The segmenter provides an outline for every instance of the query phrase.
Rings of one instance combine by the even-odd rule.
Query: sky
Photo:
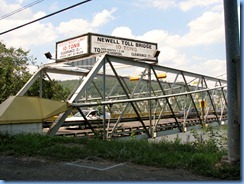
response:
[[[159,60],[159,65],[211,76],[215,77],[226,78],[226,63],[224,17],[223,0],[124,0],[93,0],[84,4],[50,17],[16,30],[0,35],[0,41],[4,43],[8,46],[29,50],[38,66],[49,62],[43,54],[50,51],[54,57],[56,42],[89,32],[108,35],[128,38],[157,43],[160,51]],[[0,32],[5,31],[75,4],[81,2],[81,0],[43,0],[35,5],[11,16],[0,20]],[[35,1],[36,0],[0,0],[0,17],[1,17]]]

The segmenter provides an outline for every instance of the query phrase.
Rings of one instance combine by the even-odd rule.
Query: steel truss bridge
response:
[[[79,130],[79,134],[87,136],[94,135],[98,132],[102,132],[103,138],[106,139],[119,137],[125,135],[140,134],[144,134],[149,137],[156,137],[158,132],[171,129],[176,129],[181,133],[193,126],[214,122],[220,123],[227,119],[227,102],[226,98],[227,94],[227,81],[222,79],[198,74],[158,65],[145,60],[131,59],[113,56],[106,54],[98,54],[92,56],[70,61],[66,61],[59,63],[46,64],[38,70],[18,93],[17,96],[23,96],[36,80],[40,80],[40,98],[42,94],[43,87],[41,82],[43,78],[51,80],[53,75],[59,75],[60,79],[66,76],[75,76],[79,78],[79,81],[72,91],[67,99],[68,109],[52,122],[46,134],[51,136],[58,135],[61,126],[67,126],[65,119],[75,110],[80,112],[84,119],[80,124],[86,125],[85,130]],[[110,113],[109,119],[104,116],[99,120],[88,120],[83,113],[81,109],[99,109],[103,114]],[[191,110],[195,112],[194,117],[192,117]]]

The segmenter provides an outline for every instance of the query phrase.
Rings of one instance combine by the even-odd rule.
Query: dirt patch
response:
[[[212,181],[218,179],[200,176],[192,173],[186,170],[180,169],[173,169],[159,168],[150,166],[146,166],[129,163],[117,163],[100,159],[94,160],[90,159],[78,160],[74,162],[60,162],[49,160],[42,158],[25,157],[17,158],[10,156],[0,156],[0,161],[1,165],[0,170],[0,180],[13,181],[65,181],[69,180],[70,181]]]

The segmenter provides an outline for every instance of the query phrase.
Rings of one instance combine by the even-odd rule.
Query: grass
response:
[[[146,140],[135,140],[133,139],[126,141],[113,140],[105,141],[97,139],[82,139],[67,137],[52,137],[36,134],[22,134],[14,136],[4,135],[0,135],[0,154],[3,155],[26,156],[43,157],[54,160],[61,161],[71,161],[88,158],[100,158],[123,162],[128,162],[159,167],[174,168],[181,168],[190,170],[197,174],[229,180],[240,180],[240,165],[234,165],[232,166],[228,165],[216,166],[221,160],[222,156],[227,155],[226,150],[219,149],[216,145],[214,141],[197,142],[182,144],[180,140],[176,140],[172,142],[167,142],[163,141],[158,143],[150,142]]]

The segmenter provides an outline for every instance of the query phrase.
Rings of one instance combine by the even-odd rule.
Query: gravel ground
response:
[[[216,178],[210,178],[202,176],[196,175],[186,170],[180,169],[173,169],[159,168],[150,166],[146,166],[129,163],[116,163],[105,160],[99,159],[92,159],[78,160],[74,162],[63,162],[51,161],[43,158],[23,157],[17,158],[9,156],[0,156],[0,161],[1,165],[0,170],[0,180],[11,181],[80,181],[216,181]]]

